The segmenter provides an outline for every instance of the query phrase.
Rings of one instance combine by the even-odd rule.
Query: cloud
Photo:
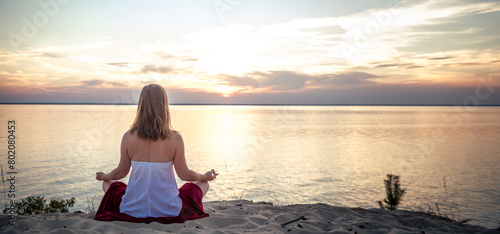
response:
[[[271,71],[269,72],[254,72],[242,77],[232,76],[226,76],[224,79],[228,86],[232,86],[247,87],[256,89],[263,88],[273,90],[296,90],[304,87],[309,77],[308,75],[290,71]]]
[[[111,85],[111,86],[118,87],[130,87],[129,83],[125,81],[108,81],[107,83]]]
[[[167,66],[158,66],[150,64],[148,64],[143,67],[141,71],[143,73],[162,73],[164,74],[169,73],[173,73],[176,71],[172,68]]]
[[[136,103],[137,99],[132,95],[136,93],[133,89],[127,88],[105,88],[83,87],[62,86],[60,87],[47,88],[25,87],[19,91],[19,88],[15,93],[11,89],[7,89],[3,87],[0,87],[0,102],[11,103],[21,103],[25,102],[32,103]]]
[[[451,56],[444,56],[446,57],[441,57],[429,58],[429,60],[442,60],[446,59],[455,58]]]
[[[329,74],[313,75],[290,71],[270,71],[268,72],[254,72],[241,77],[235,76],[227,76],[223,79],[226,83],[226,85],[256,89],[261,89],[277,91],[289,91],[298,90],[309,87],[317,87],[322,88],[336,86],[348,86],[374,83],[368,79],[381,77],[369,73],[352,71],[343,73],[333,74]]]
[[[85,80],[80,82],[80,85],[76,86],[69,86],[72,87],[93,87],[98,86],[117,87],[127,87],[129,86],[128,82],[124,81],[109,81],[101,79],[94,79],[90,80]]]
[[[483,28],[475,28],[471,27],[467,29],[460,32],[458,33],[463,34],[475,34],[484,30]]]
[[[423,66],[419,66],[411,63],[393,63],[387,62],[389,63],[382,63],[375,66],[375,68],[404,68],[402,69],[409,68],[407,69],[416,68],[420,68]]]
[[[159,52],[155,52],[154,54],[164,59],[171,59],[176,58],[176,56],[168,54],[164,53],[166,52],[161,52],[161,51]]]
[[[40,57],[56,58],[58,58],[67,57],[67,56],[60,53],[52,52],[44,52],[40,54]]]
[[[6,56],[10,56],[15,54],[14,53],[9,51],[4,50],[0,50],[0,57]]]
[[[242,87],[246,87],[259,88],[263,86],[256,78],[253,78],[245,76],[241,77],[235,76],[226,76],[224,79],[227,85],[232,86]]]
[[[89,80],[81,81],[82,85],[85,86],[96,86],[100,85],[104,83],[104,81],[102,80],[92,79],[94,80]]]
[[[324,26],[316,27],[302,28],[298,29],[299,31],[308,32],[314,32],[320,35],[329,35],[342,34],[346,32],[347,31],[338,25],[333,25],[331,26]]]
[[[357,72],[353,71],[353,72],[342,73],[336,74],[332,74],[322,75],[310,80],[310,85],[315,86],[323,87],[327,86],[329,87],[349,86],[366,84],[370,84],[375,82],[368,80],[374,78],[379,78],[380,76],[375,75],[363,72]]]
[[[174,59],[186,62],[198,61],[198,59],[192,57],[182,56],[178,56],[165,53],[166,52],[159,52],[153,53],[160,57],[164,59]]]
[[[116,62],[114,63],[106,63],[106,65],[120,67],[125,67],[130,63],[126,62]]]
[[[264,77],[262,84],[264,86],[269,87],[273,90],[294,90],[299,89],[304,87],[307,80],[308,80],[308,76],[300,73],[288,71],[273,71],[268,73],[266,72],[259,72],[253,73],[258,76]]]
[[[186,58],[182,59],[182,61],[187,62],[191,62],[200,61],[198,59],[194,58]]]

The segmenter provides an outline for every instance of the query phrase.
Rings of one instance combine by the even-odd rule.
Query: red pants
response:
[[[127,185],[122,182],[118,181],[111,184],[109,188],[106,192],[101,202],[95,217],[96,220],[109,221],[123,221],[145,223],[155,222],[164,223],[181,223],[187,220],[191,220],[210,216],[204,212],[202,202],[203,195],[201,189],[196,184],[190,183],[184,184],[179,190],[179,196],[182,201],[182,208],[179,215],[175,217],[155,217],[137,218],[124,213],[120,213],[119,207],[122,200],[122,197],[125,193]]]

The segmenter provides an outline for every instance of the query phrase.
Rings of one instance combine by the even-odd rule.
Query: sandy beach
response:
[[[407,211],[390,211],[379,209],[371,209],[340,207],[323,204],[308,204],[284,206],[274,206],[270,203],[256,202],[244,200],[235,200],[233,201],[221,201],[204,203],[205,211],[211,215],[209,217],[178,224],[143,223],[113,222],[98,221],[93,219],[93,215],[82,213],[53,214],[18,216],[16,226],[6,225],[8,218],[2,215],[0,233],[141,233],[161,233],[165,232],[178,233],[241,233],[245,232],[266,233],[400,233],[500,233],[498,230],[489,230],[483,227],[450,222],[436,216],[430,216],[423,213]]]

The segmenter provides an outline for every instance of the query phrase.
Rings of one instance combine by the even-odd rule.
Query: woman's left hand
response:
[[[204,175],[206,179],[206,181],[211,181],[215,179],[217,178],[215,177],[219,174],[217,172],[216,174],[213,168],[212,170],[205,173]]]
[[[102,172],[97,172],[96,175],[96,180],[100,180],[99,181],[105,180],[103,178],[106,174]]]

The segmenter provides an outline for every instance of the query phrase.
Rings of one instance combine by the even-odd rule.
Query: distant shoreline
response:
[[[203,103],[172,103],[169,105],[190,106],[197,106],[195,105],[204,106],[461,106],[463,105],[441,104],[242,104],[234,103],[230,104],[218,103],[220,104],[215,103],[211,104]],[[38,103],[30,102],[10,103],[6,103],[0,102],[0,105],[137,105],[137,103]],[[489,107],[495,107],[500,106],[500,105],[478,105],[476,106]]]

